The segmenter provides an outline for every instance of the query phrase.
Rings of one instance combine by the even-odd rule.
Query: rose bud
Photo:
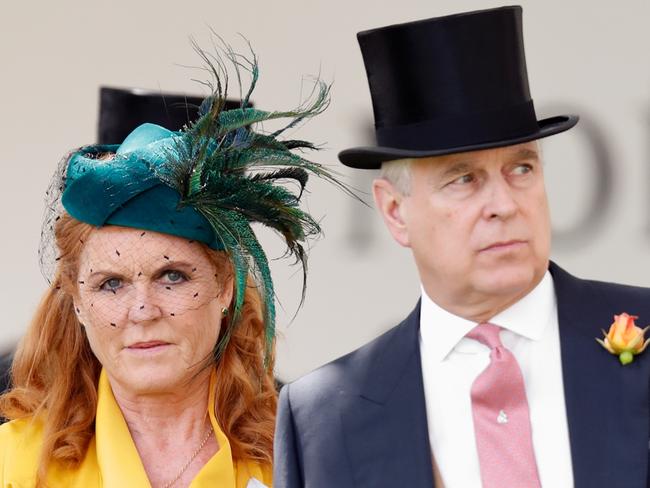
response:
[[[615,355],[618,355],[621,364],[625,365],[631,363],[636,355],[644,351],[650,341],[650,339],[644,341],[644,335],[650,326],[643,329],[636,326],[634,321],[639,318],[624,313],[615,316],[608,333],[603,330],[604,340],[596,339],[606,350]]]

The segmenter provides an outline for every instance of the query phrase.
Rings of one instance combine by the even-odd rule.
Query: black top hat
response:
[[[100,87],[100,102],[98,132],[98,144],[121,144],[126,136],[130,134],[136,127],[147,122],[156,124],[173,131],[178,131],[185,125],[198,118],[198,108],[205,97],[166,93],[136,89],[129,89],[106,87]],[[239,108],[241,104],[239,100],[227,100],[225,109]]]
[[[522,10],[519,5],[471,12],[389,26],[361,32],[357,35],[367,72],[374,112],[377,146],[346,149],[339,153],[339,159],[347,166],[364,169],[378,169],[382,162],[395,159],[425,157],[517,144],[562,132],[574,126],[578,120],[577,115],[561,115],[538,121],[529,90],[522,34]]]

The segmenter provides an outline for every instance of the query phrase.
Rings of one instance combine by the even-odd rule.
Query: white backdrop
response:
[[[22,334],[45,286],[36,262],[44,192],[56,164],[67,149],[95,141],[99,85],[140,87],[171,92],[206,93],[189,79],[198,74],[177,65],[198,64],[187,39],[190,34],[206,45],[209,25],[240,49],[246,48],[235,35],[240,32],[250,39],[260,59],[261,81],[253,99],[257,106],[270,109],[288,108],[298,102],[302,75],[318,74],[334,83],[331,109],[299,130],[300,137],[325,144],[314,159],[338,167],[351,183],[367,190],[372,174],[350,171],[337,163],[336,153],[343,148],[372,142],[371,107],[363,65],[355,37],[357,31],[398,22],[502,5],[493,1],[456,0],[380,2],[370,0],[209,2],[131,1],[104,2],[63,0],[56,2],[5,2],[0,7],[0,161],[4,180],[0,198],[2,280],[0,284],[0,350],[16,341]],[[572,110],[584,117],[578,128],[547,140],[544,147],[553,217],[558,234],[552,257],[567,269],[581,276],[650,286],[650,198],[646,182],[650,181],[650,66],[648,62],[650,1],[632,0],[617,3],[601,0],[523,1],[525,42],[531,88],[540,116]],[[287,381],[362,344],[406,316],[418,298],[418,280],[408,252],[391,242],[374,211],[359,206],[325,184],[313,183],[308,200],[309,209],[322,220],[326,236],[312,246],[307,303],[288,327],[298,301],[301,274],[280,261],[272,265],[279,296],[287,312],[280,312],[277,373]],[[277,239],[264,233],[262,238],[274,257],[282,253]],[[592,196],[600,207],[590,223],[581,224],[590,209]],[[650,323],[650,317],[641,317],[642,324]],[[605,171],[597,174],[597,161]]]

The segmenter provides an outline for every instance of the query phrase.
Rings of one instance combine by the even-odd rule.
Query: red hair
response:
[[[97,387],[101,365],[92,352],[84,331],[76,318],[73,301],[76,292],[79,256],[85,242],[94,228],[64,214],[57,223],[55,236],[60,253],[55,283],[47,290],[17,351],[12,366],[12,389],[0,397],[0,416],[10,420],[27,417],[40,417],[44,426],[44,437],[37,477],[39,484],[45,479],[48,466],[53,462],[59,462],[71,467],[79,466],[93,437],[97,400]],[[273,351],[265,363],[265,326],[262,313],[262,302],[253,281],[249,278],[241,317],[221,357],[209,366],[216,368],[218,380],[215,396],[215,414],[220,426],[230,443],[234,458],[252,460],[271,465],[273,458],[273,439],[277,398],[273,375]],[[220,277],[233,272],[227,253],[215,251],[205,245],[204,249]]]

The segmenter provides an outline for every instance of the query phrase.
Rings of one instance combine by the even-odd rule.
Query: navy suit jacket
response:
[[[281,488],[430,488],[434,485],[419,348],[419,303],[414,311],[401,323],[365,346],[328,364],[287,386],[281,391],[275,445],[274,488]],[[564,387],[575,488],[648,488],[650,350],[636,357],[631,364],[624,366],[593,339],[602,336],[601,328],[607,329],[614,314],[625,312],[640,317],[639,324],[650,324],[650,289],[577,279],[551,263],[557,299]]]

